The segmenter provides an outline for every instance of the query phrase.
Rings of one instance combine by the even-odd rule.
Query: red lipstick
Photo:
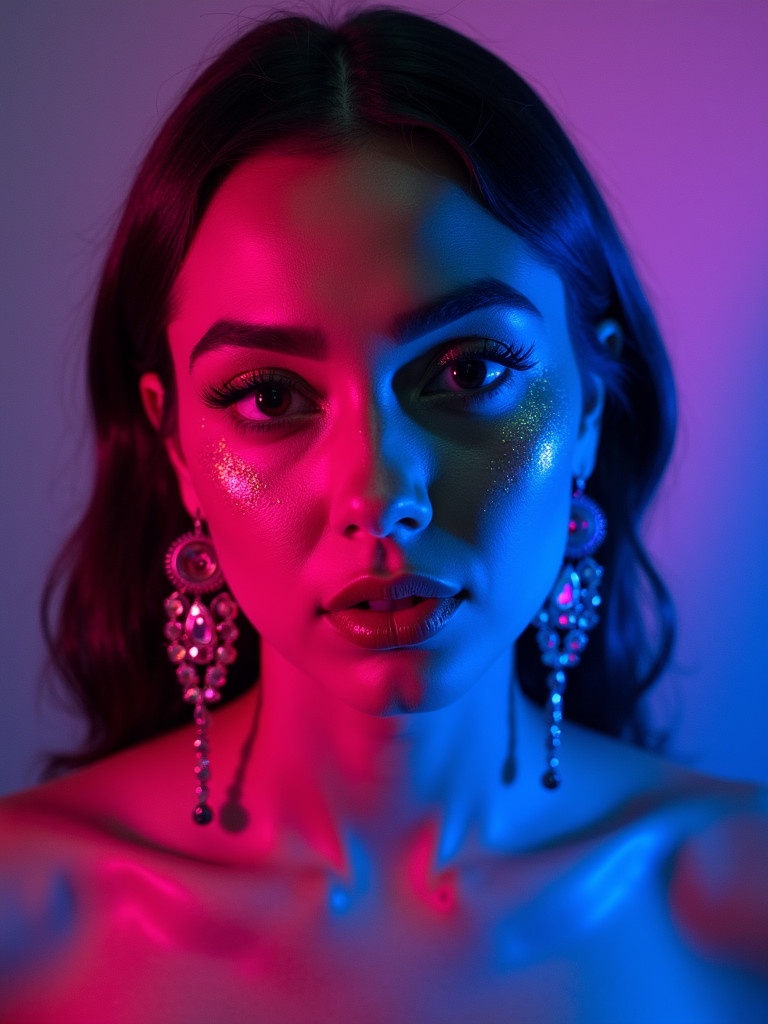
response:
[[[331,598],[323,611],[328,621],[342,636],[361,647],[383,650],[416,645],[425,641],[441,630],[457,610],[463,599],[463,593],[456,587],[430,577],[415,575],[405,575],[387,579],[369,576],[359,578]]]

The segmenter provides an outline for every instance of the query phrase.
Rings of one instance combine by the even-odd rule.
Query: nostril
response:
[[[409,516],[399,520],[399,525],[409,530],[414,531],[421,529],[423,525],[416,519]]]

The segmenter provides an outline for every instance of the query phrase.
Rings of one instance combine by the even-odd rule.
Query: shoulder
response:
[[[600,849],[609,852],[615,847],[625,852],[635,850],[663,887],[671,920],[684,944],[708,962],[734,965],[768,972],[768,791],[756,784],[727,780],[691,770],[659,755],[589,735],[591,760],[583,756],[592,775],[609,780],[604,787],[610,794],[607,813],[598,815],[596,832],[604,841]]]
[[[54,982],[80,970],[97,933],[101,935],[104,904],[119,881],[112,880],[115,864],[139,862],[147,840],[138,823],[125,812],[136,792],[136,765],[126,757],[118,755],[77,772],[0,800],[0,990],[6,994],[0,1000],[15,998],[18,993],[41,992]]]
[[[670,891],[670,906],[677,924],[687,941],[704,956],[734,962],[768,973],[768,798],[768,794],[760,788],[733,785],[730,791],[719,782],[711,798],[710,813],[682,837],[673,857]]]
[[[51,965],[58,955],[66,953],[78,914],[76,896],[79,857],[67,839],[66,830],[56,825],[50,817],[39,812],[24,793],[0,802],[0,984],[4,987],[45,963]]]

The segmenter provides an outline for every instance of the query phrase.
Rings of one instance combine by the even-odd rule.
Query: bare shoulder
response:
[[[35,789],[0,801],[0,984],[3,988],[45,962],[50,963],[66,952],[77,916],[75,893],[81,860],[71,832],[63,822],[38,808]]]
[[[37,976],[44,967],[47,974],[69,961],[75,948],[81,945],[93,915],[94,887],[105,863],[117,853],[139,854],[141,846],[141,823],[130,818],[130,802],[137,792],[135,754],[126,752],[64,777],[0,799],[0,985],[16,984],[26,977]]]
[[[650,817],[663,822],[667,854],[664,860],[670,915],[685,942],[708,962],[729,963],[768,974],[768,790],[758,784],[724,779],[689,770],[660,758],[651,758],[659,767],[651,770],[647,804]]]
[[[706,961],[768,972],[768,790],[758,784],[724,779],[689,769],[661,756],[600,736],[574,730],[572,763],[573,789],[569,801],[563,792],[562,819],[601,788],[604,802],[596,807],[590,822],[570,833],[576,838],[574,849],[584,848],[627,874],[626,858],[636,857],[635,867],[654,879],[664,893],[670,922],[685,945]]]
[[[670,888],[670,905],[676,921],[690,943],[705,956],[734,962],[768,973],[768,805],[768,795],[761,787],[734,787],[730,800],[723,801],[721,788],[719,804],[707,822],[684,837],[675,857]]]

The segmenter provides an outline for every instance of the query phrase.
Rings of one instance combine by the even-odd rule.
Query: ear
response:
[[[605,398],[605,384],[602,378],[591,372],[585,374],[582,415],[574,458],[573,476],[587,480],[593,472],[600,439]],[[623,331],[616,320],[604,319],[593,329],[600,346],[616,354],[620,352],[623,341]]]
[[[178,434],[163,436],[163,442],[176,475],[182,501],[191,518],[204,517],[203,509],[195,488],[191,480],[188,467],[179,443]],[[139,384],[140,395],[145,412],[151,424],[161,434],[165,399],[165,389],[158,375],[154,373],[145,373],[140,377]]]

